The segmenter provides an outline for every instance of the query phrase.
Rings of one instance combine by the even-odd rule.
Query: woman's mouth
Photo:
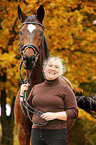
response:
[[[49,74],[51,74],[55,75],[55,73],[53,72],[49,72]]]

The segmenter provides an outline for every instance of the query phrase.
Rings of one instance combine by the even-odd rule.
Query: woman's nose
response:
[[[52,70],[55,70],[55,67],[53,65]]]

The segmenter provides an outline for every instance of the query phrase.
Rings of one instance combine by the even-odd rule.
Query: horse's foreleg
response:
[[[19,144],[22,145],[30,145],[30,141],[31,131],[29,133],[24,126],[20,125],[18,125],[18,134]]]
[[[69,132],[67,132],[67,138],[69,144]]]

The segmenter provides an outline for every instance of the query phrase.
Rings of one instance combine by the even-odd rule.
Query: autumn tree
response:
[[[16,54],[12,48],[13,46],[12,47],[15,38],[18,33],[15,30],[15,24],[17,20],[16,17],[17,17],[14,13],[12,14],[12,4],[7,1],[2,1],[2,5],[1,9],[0,18],[1,23],[0,28],[1,37],[0,42],[0,58],[1,56],[0,63],[0,81],[1,99],[1,117],[2,133],[2,137],[1,144],[7,145],[13,145],[13,136],[14,118],[14,100],[16,92],[15,86],[16,88],[18,84],[16,84],[17,81],[15,77],[16,73],[16,67],[15,69],[13,68],[17,66],[13,64],[16,64]],[[7,116],[6,113],[6,103],[9,102],[10,102],[11,106],[11,112],[10,116]],[[11,14],[13,15],[14,19],[13,20]],[[14,6],[14,3],[13,4]]]
[[[50,52],[50,55],[60,56],[65,64],[67,71],[65,75],[71,82],[74,87],[82,87],[83,83],[90,84],[96,84],[96,24],[93,22],[96,18],[96,0],[88,1],[90,0],[35,0],[29,1],[31,0],[2,0],[0,6],[1,6],[0,11],[0,35],[1,33],[0,40],[0,77],[1,105],[2,109],[1,114],[2,136],[2,144],[7,144],[13,145],[13,135],[9,133],[13,133],[14,114],[14,97],[15,97],[21,81],[19,74],[19,65],[21,58],[19,48],[19,37],[20,23],[17,16],[17,7],[19,3],[23,11],[28,15],[34,14],[41,3],[45,9],[45,17],[44,21],[45,31],[45,35]],[[7,102],[11,104],[11,112],[10,116],[6,116],[6,111],[5,107]],[[96,93],[95,90],[91,90],[90,93]]]
[[[55,1],[51,3],[47,7],[48,10],[46,15],[47,19],[45,22],[47,21],[46,29],[45,29],[50,50],[50,54],[55,54],[60,56],[64,61],[67,68],[67,71],[66,76],[72,83],[75,87],[79,86],[80,83],[86,82],[90,82],[94,79],[96,79],[96,57],[95,59],[96,53],[96,24],[94,24],[94,20],[96,19],[96,0],[88,1],[80,0],[82,1],[74,0],[66,1],[60,0],[62,1]],[[52,12],[49,17],[49,10],[52,11]]]

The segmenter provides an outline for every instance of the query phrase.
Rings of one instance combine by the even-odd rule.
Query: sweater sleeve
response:
[[[74,119],[78,117],[78,111],[76,99],[74,92],[67,86],[66,87],[65,91],[65,95],[64,99],[65,97],[64,101],[65,103],[66,111],[65,111],[67,115],[67,119]]]

